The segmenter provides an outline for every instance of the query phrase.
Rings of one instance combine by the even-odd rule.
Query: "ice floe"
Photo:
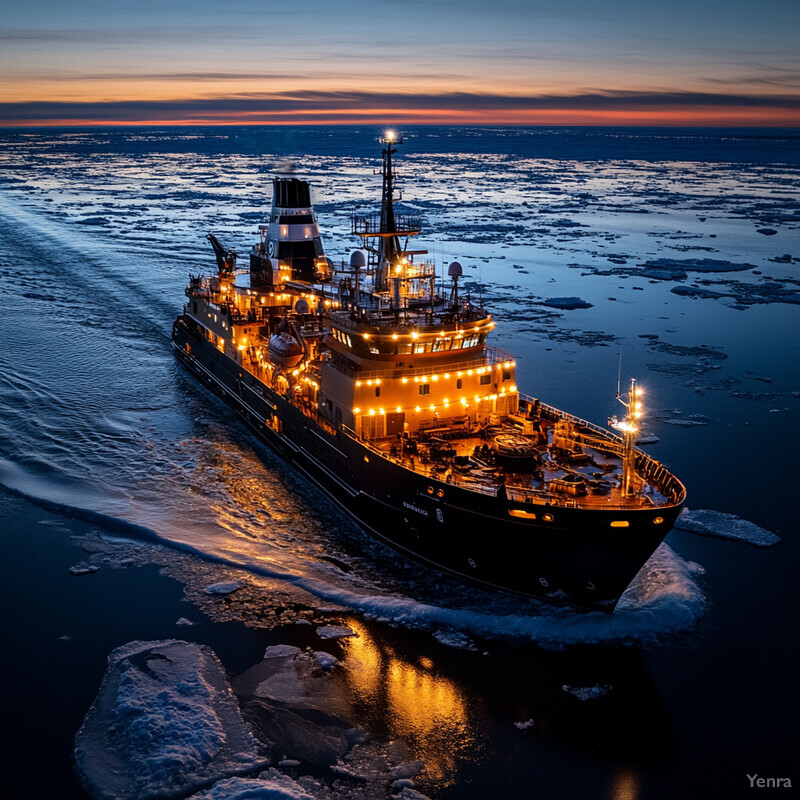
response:
[[[592,307],[593,304],[586,301],[579,297],[556,297],[543,300],[542,304],[549,307],[565,310],[585,309]]]
[[[753,270],[757,266],[749,263],[738,263],[718,259],[702,258],[681,259],[659,258],[645,261],[640,267],[643,272],[650,270],[669,270],[681,272],[720,273]]]
[[[317,628],[316,632],[319,637],[323,639],[336,639],[359,636],[358,634],[350,628],[342,626],[332,626],[328,625]]]
[[[74,576],[79,576],[92,574],[99,571],[100,567],[96,565],[82,562],[69,568],[69,573]]]
[[[704,509],[692,510],[685,508],[675,522],[675,528],[689,531],[700,534],[743,541],[756,546],[763,547],[774,545],[780,541],[779,536],[733,514]]]
[[[339,664],[339,660],[334,656],[324,651],[315,651],[312,653],[322,669],[329,671]]]
[[[116,649],[108,656],[108,666],[97,697],[76,736],[75,761],[82,777],[93,796],[102,800],[142,800],[183,795],[217,779],[253,770],[267,763],[260,744],[244,721],[229,685],[224,669],[213,652],[205,646],[174,640],[151,642],[132,642]]]
[[[273,756],[280,759],[288,758],[319,767],[328,767],[348,752],[352,744],[353,714],[349,700],[336,677],[328,670],[321,669],[318,656],[287,645],[278,645],[268,648],[264,659],[234,679],[233,687],[251,721],[255,724]]]
[[[288,656],[295,656],[302,652],[299,647],[283,644],[268,646],[264,654],[264,658],[280,658]]]
[[[225,595],[230,594],[238,590],[242,586],[242,582],[238,581],[234,581],[230,582],[220,582],[209,585],[204,588],[205,593],[215,595]]]
[[[446,646],[457,649],[470,650],[477,650],[477,648],[470,638],[463,633],[458,631],[448,630],[440,630],[433,633],[435,639]]]
[[[566,685],[561,686],[563,691],[583,701],[594,699],[604,696],[610,692],[614,688],[609,685],[602,685],[599,684],[587,687],[577,687]]]

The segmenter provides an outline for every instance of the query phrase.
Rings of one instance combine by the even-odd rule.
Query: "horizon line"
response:
[[[364,120],[360,121],[340,120],[273,120],[267,121],[219,120],[56,120],[29,122],[5,122],[0,119],[0,130],[13,130],[103,128],[211,127],[215,128],[234,127],[321,127],[325,126],[348,127],[400,127],[404,125],[411,127],[458,127],[527,128],[550,127],[579,128],[629,128],[746,129],[760,130],[779,129],[800,129],[800,121],[785,122],[743,122],[734,120],[726,122],[642,121],[615,122],[609,121],[540,122],[522,121],[466,121]]]

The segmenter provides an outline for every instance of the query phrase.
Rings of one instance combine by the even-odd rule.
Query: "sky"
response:
[[[0,0],[0,126],[120,124],[329,124],[333,123],[800,126],[800,0],[343,0]]]

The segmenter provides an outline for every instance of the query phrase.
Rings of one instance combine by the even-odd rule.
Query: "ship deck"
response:
[[[503,492],[509,500],[525,504],[598,509],[636,509],[666,507],[681,501],[684,491],[682,485],[657,461],[637,450],[637,475],[640,482],[639,491],[628,495],[622,490],[622,471],[621,444],[619,438],[600,427],[520,394],[521,413],[499,420],[494,424],[468,427],[455,417],[409,435],[397,435],[376,439],[366,439],[342,425],[342,430],[378,455],[420,475],[493,497]],[[333,436],[336,432],[335,426],[301,395],[286,392],[285,398]],[[500,435],[524,442],[529,456],[518,459],[499,457],[492,445]],[[567,420],[574,426],[575,440],[573,453],[553,445],[556,420]],[[242,366],[261,381],[268,381],[263,365],[246,352]],[[538,428],[539,433],[531,436],[530,427]],[[582,487],[576,491],[570,481]]]
[[[395,437],[373,440],[369,444],[374,450],[419,474],[485,494],[496,495],[502,485],[509,499],[525,503],[587,508],[644,508],[668,505],[671,501],[650,482],[646,482],[644,490],[631,498],[621,491],[622,463],[620,458],[583,445],[579,455],[569,458],[555,454],[551,445],[553,423],[545,421],[542,425],[548,441],[534,446],[536,469],[516,469],[512,466],[499,465],[486,430],[466,434],[445,430],[435,430],[409,440]],[[570,475],[582,477],[586,484],[586,494],[573,496],[550,489],[551,482]],[[490,427],[491,436],[505,434],[519,436],[519,430],[512,424],[507,423]]]

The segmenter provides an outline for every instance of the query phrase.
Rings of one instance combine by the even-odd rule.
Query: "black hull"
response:
[[[392,460],[381,456],[350,434],[315,421],[203,339],[194,335],[180,317],[173,326],[173,342],[177,355],[198,377],[231,405],[260,438],[306,474],[365,529],[397,550],[475,583],[554,602],[612,611],[622,593],[674,524],[682,505],[630,510],[572,508],[557,506],[546,509],[550,522],[510,517],[509,510],[525,508],[500,496],[482,494],[413,472]]]

